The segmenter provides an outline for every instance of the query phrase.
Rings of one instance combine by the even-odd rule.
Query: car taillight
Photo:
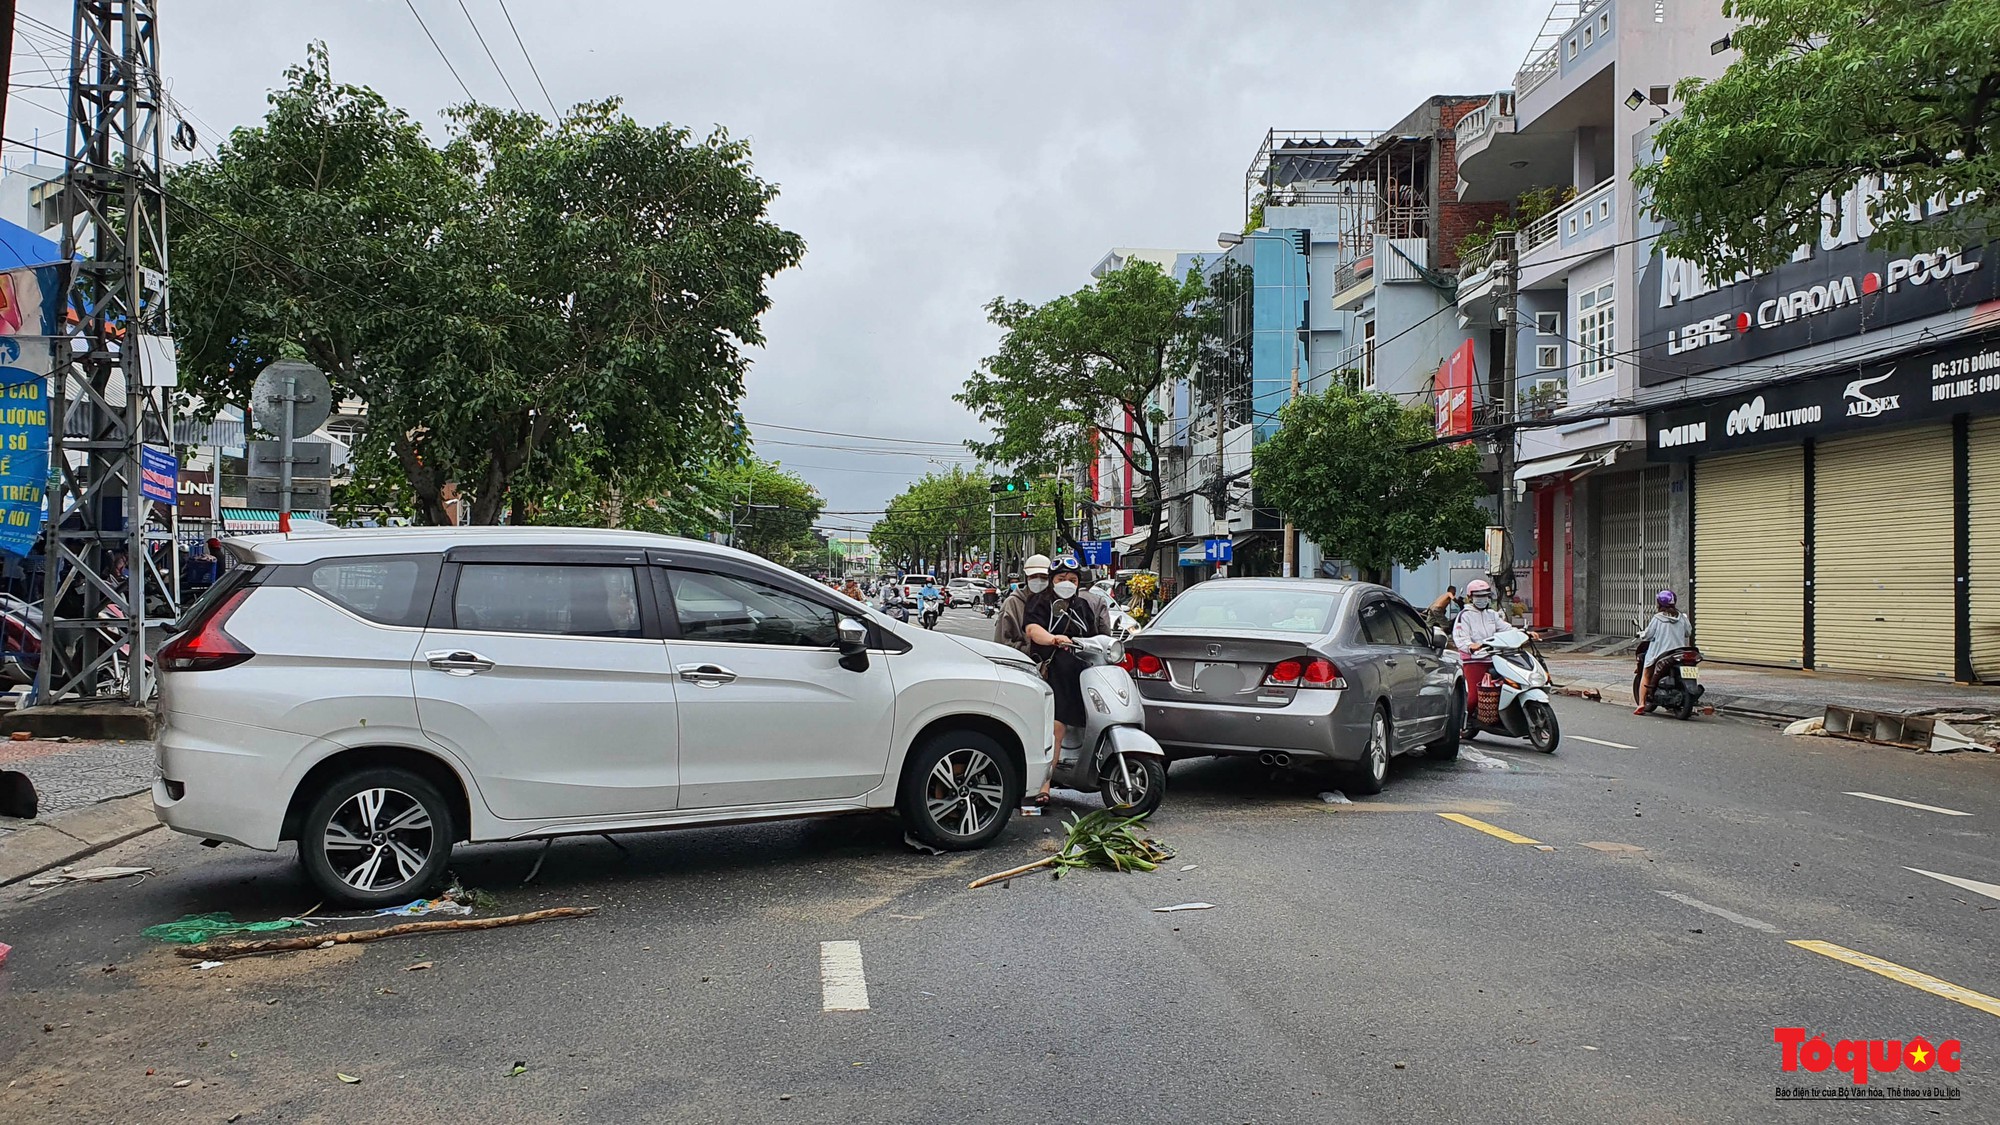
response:
[[[1165,663],[1157,656],[1146,653],[1134,653],[1128,652],[1123,663],[1135,678],[1160,680],[1168,678]]]
[[[244,588],[229,594],[204,616],[190,623],[188,628],[168,641],[158,652],[155,660],[162,670],[175,672],[215,670],[234,666],[249,660],[255,654],[225,631],[224,626],[233,612],[249,595],[252,589]]]
[[[1263,686],[1281,688],[1345,688],[1346,684],[1335,664],[1323,658],[1312,657],[1282,660],[1272,666],[1265,679]]]

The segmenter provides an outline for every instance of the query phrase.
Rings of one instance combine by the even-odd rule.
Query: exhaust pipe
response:
[[[1259,763],[1267,767],[1284,768],[1290,765],[1291,759],[1289,753],[1279,752],[1264,752],[1259,754],[1258,759]]]

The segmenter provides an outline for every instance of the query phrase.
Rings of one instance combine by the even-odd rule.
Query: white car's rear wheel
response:
[[[428,780],[403,768],[385,767],[363,770],[338,779],[315,800],[300,823],[298,845],[301,862],[314,885],[331,900],[353,906],[397,905],[422,896],[442,881],[454,834],[449,804]]]

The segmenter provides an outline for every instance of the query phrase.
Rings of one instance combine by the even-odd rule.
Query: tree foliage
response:
[[[1418,566],[1440,550],[1469,550],[1480,546],[1487,518],[1476,502],[1486,491],[1478,479],[1479,457],[1472,445],[1433,445],[1434,421],[1428,408],[1402,406],[1393,396],[1375,392],[1359,393],[1337,386],[1323,393],[1298,395],[1279,411],[1279,430],[1257,450],[1253,475],[1261,500],[1284,512],[1331,557],[1343,558],[1378,580],[1394,565]]]
[[[1991,238],[2000,196],[2000,5],[1986,0],[1730,0],[1724,10],[1745,22],[1730,38],[1742,55],[1716,81],[1684,80],[1678,91],[1684,110],[1661,125],[1655,142],[1662,158],[1634,173],[1656,215],[1673,226],[1661,241],[1665,249],[1719,276],[1774,267],[1820,235],[1823,196],[1839,195],[1866,177],[1885,189],[1873,216],[1876,246],[1908,248]],[[1946,215],[1926,222],[1934,199],[1957,201]]]
[[[969,560],[975,547],[984,547],[992,530],[990,477],[985,473],[954,466],[948,473],[930,472],[892,499],[869,533],[871,541],[885,562],[923,570],[958,570]],[[1002,520],[1008,511],[1019,512],[1021,501],[1001,502]],[[1013,516],[1003,533],[1019,534],[1019,516]]]
[[[815,540],[813,526],[826,504],[816,489],[801,477],[783,469],[779,462],[751,459],[721,471],[713,479],[714,489],[723,501],[726,526],[732,526],[735,546],[782,563],[790,559],[795,550],[817,548],[824,559],[824,542]]]
[[[1197,349],[1205,285],[1197,272],[1175,281],[1155,263],[1136,259],[1090,286],[1040,305],[997,298],[987,306],[989,320],[1005,332],[998,350],[969,378],[957,398],[993,429],[994,439],[970,444],[984,459],[1032,474],[1059,473],[1095,459],[1096,441],[1131,449],[1135,470],[1146,483],[1140,505],[1149,524],[1148,554],[1157,548],[1162,520],[1161,427],[1166,418],[1153,397],[1164,385],[1191,372]]]
[[[563,481],[627,496],[670,496],[689,475],[730,459],[741,444],[734,418],[748,363],[741,348],[760,343],[768,277],[798,262],[804,243],[765,217],[776,189],[753,175],[748,147],[718,131],[700,140],[681,127],[639,125],[611,101],[577,106],[558,121],[471,104],[448,112],[449,141],[433,147],[417,123],[368,88],[334,82],[324,47],[314,46],[304,64],[291,68],[263,123],[235,131],[212,158],[177,169],[168,190],[179,205],[172,265],[182,374],[204,404],[242,401],[261,366],[280,355],[300,355],[326,370],[337,394],[365,400],[369,418],[359,462],[391,477],[373,492],[412,496],[420,520],[441,522],[447,484],[471,500],[474,523],[497,523],[517,482],[560,492]]]

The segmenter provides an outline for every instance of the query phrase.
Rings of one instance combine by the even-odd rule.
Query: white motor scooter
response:
[[[1487,641],[1477,656],[1491,661],[1491,684],[1498,686],[1497,704],[1490,718],[1482,718],[1480,702],[1476,697],[1467,701],[1464,733],[1469,737],[1482,732],[1527,739],[1534,750],[1553,754],[1559,741],[1560,733],[1549,690],[1552,681],[1546,663],[1530,648],[1531,638],[1519,628],[1508,628]]]
[[[1136,816],[1153,812],[1163,800],[1167,782],[1166,755],[1157,742],[1143,730],[1143,702],[1126,669],[1120,663],[1124,656],[1121,640],[1110,636],[1076,637],[1072,652],[1088,666],[1079,674],[1086,719],[1080,728],[1068,726],[1052,776],[1053,784],[1068,789],[1100,792],[1108,809],[1123,815]]]

